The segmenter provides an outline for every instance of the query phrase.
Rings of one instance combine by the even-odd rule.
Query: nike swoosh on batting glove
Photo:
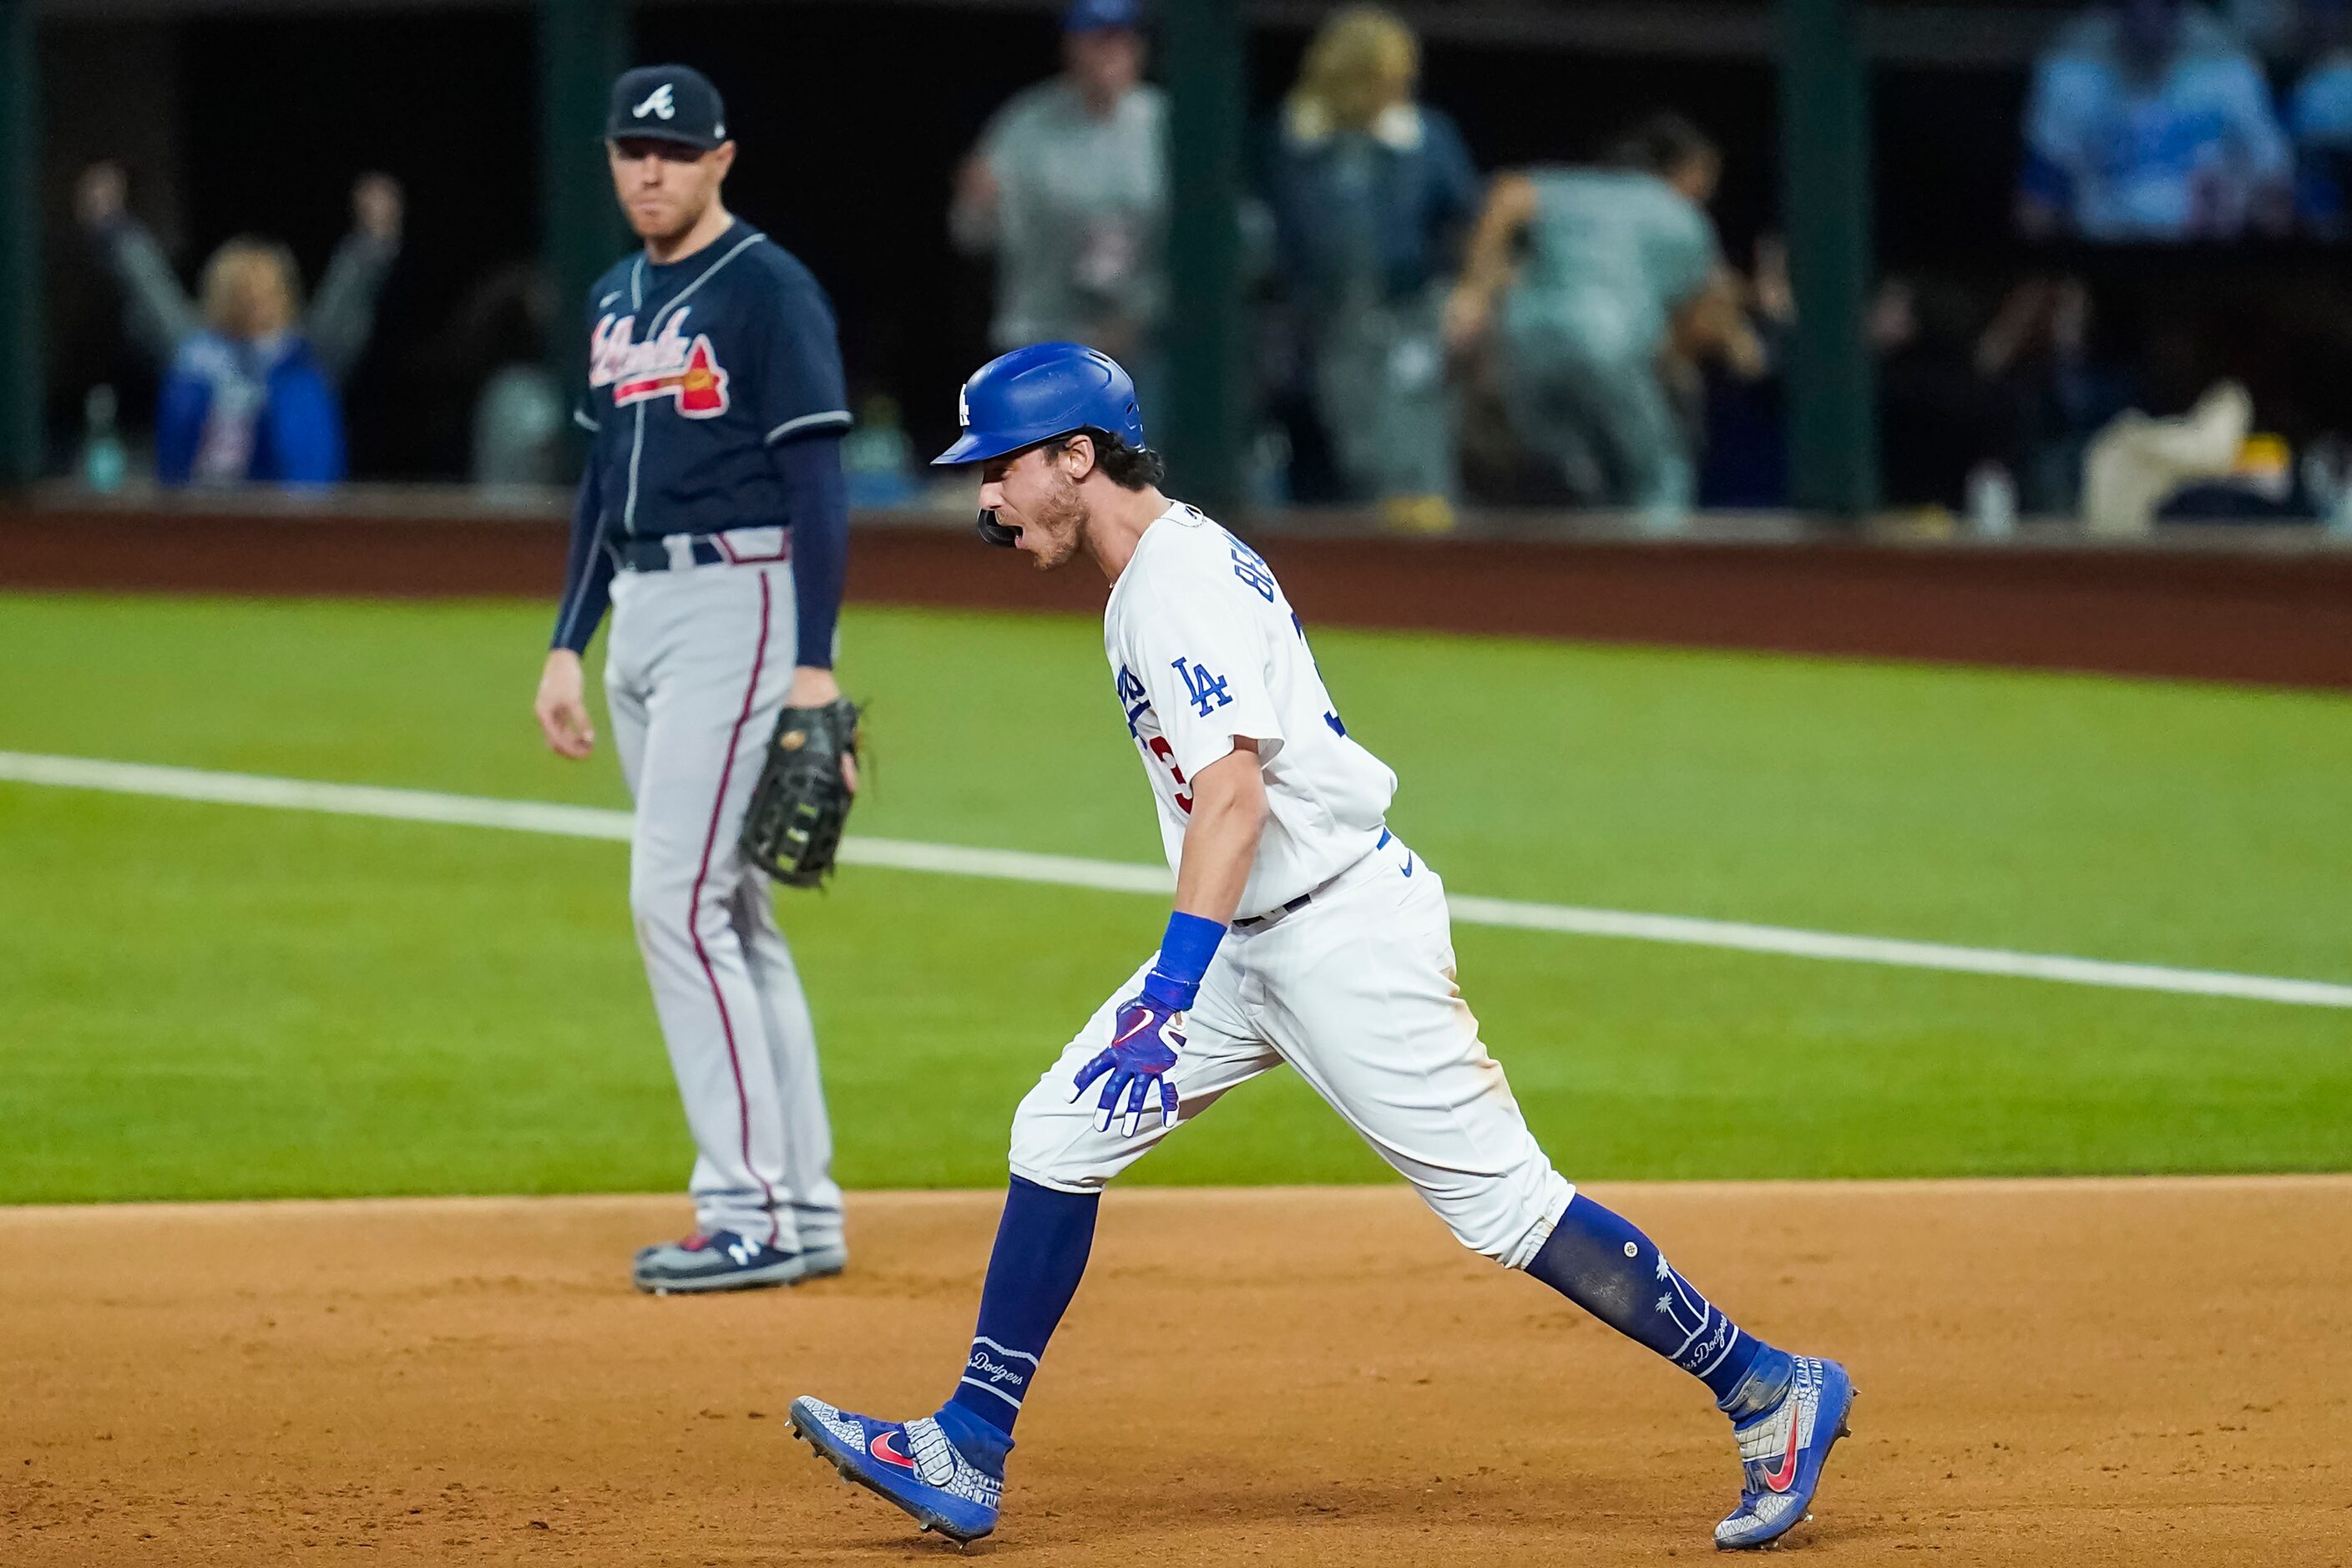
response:
[[[1075,1077],[1074,1103],[1098,1079],[1105,1080],[1097,1100],[1097,1131],[1108,1131],[1114,1118],[1120,1116],[1119,1098],[1126,1097],[1120,1135],[1133,1137],[1154,1091],[1165,1127],[1173,1128],[1179,1117],[1179,1091],[1164,1076],[1172,1069],[1184,1042],[1181,1011],[1151,995],[1147,992],[1121,1004],[1115,1016],[1112,1044],[1087,1062]]]

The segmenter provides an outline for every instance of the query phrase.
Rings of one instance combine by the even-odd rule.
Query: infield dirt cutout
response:
[[[932,1410],[963,1355],[999,1200],[993,1193],[854,1195],[849,1275],[796,1289],[706,1299],[638,1297],[625,1283],[629,1251],[685,1224],[676,1198],[427,1200],[0,1210],[0,1554],[6,1564],[373,1563],[651,1564],[949,1561],[954,1554],[791,1440],[784,1406],[799,1392],[900,1416]],[[1875,1184],[1597,1185],[1738,1319],[1781,1343],[1845,1360],[1863,1394],[1810,1523],[1789,1546],[1823,1563],[2352,1564],[2352,1177]],[[1013,1459],[1005,1523],[971,1555],[1028,1563],[1609,1563],[1714,1559],[1709,1531],[1738,1484],[1727,1429],[1696,1384],[1525,1279],[1460,1251],[1408,1190],[1116,1190],[1107,1198],[1092,1271],[1045,1363]]]

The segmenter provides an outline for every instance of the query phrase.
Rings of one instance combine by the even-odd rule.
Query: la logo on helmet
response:
[[[959,415],[960,427],[968,429],[971,422],[969,407],[968,388],[959,390]]]

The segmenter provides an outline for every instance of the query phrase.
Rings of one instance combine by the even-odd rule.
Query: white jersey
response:
[[[1379,843],[1397,779],[1391,770],[1348,735],[1308,650],[1303,625],[1261,556],[1196,509],[1176,502],[1149,526],[1110,594],[1105,615],[1105,646],[1121,710],[1157,800],[1167,861],[1179,869],[1192,805],[1191,778],[1232,752],[1238,737],[1256,740],[1270,813],[1235,918],[1254,918],[1280,910],[1352,866]]]

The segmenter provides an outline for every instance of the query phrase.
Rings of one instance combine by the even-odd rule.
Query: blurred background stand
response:
[[[1788,432],[1791,499],[1798,509],[1858,521],[1876,509],[1879,490],[1873,358],[1864,327],[1871,272],[1871,123],[1860,0],[1780,0],[1782,25],[1779,95],[1789,268],[1795,298],[1795,328],[1789,353]]]
[[[38,116],[35,0],[0,0],[0,484],[23,484],[37,477],[42,468],[43,357],[39,326],[42,232],[37,125]]]
[[[541,115],[539,168],[544,267],[555,284],[555,331],[549,335],[550,368],[567,390],[580,386],[586,364],[587,339],[572,328],[589,287],[630,245],[628,233],[614,196],[601,135],[611,83],[632,63],[630,0],[537,0],[537,56]]]

